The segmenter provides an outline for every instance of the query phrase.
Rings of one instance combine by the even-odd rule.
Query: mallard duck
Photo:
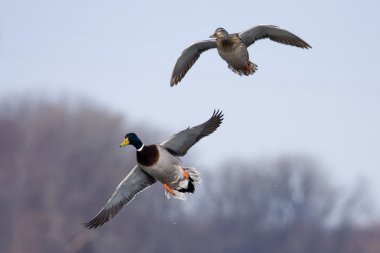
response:
[[[165,187],[165,194],[168,198],[172,196],[179,199],[185,200],[189,193],[194,193],[196,185],[200,184],[201,178],[199,172],[195,169],[190,167],[185,168],[178,157],[184,156],[190,148],[202,138],[211,134],[219,127],[223,119],[222,111],[215,111],[210,119],[202,124],[191,128],[190,127],[175,134],[161,144],[145,145],[135,133],[127,133],[120,147],[131,145],[136,148],[137,164],[128,175],[124,178],[103,208],[100,211],[90,222],[82,224],[88,228],[95,228],[102,225],[118,213],[120,209],[131,201],[137,194],[151,185],[158,181]]]
[[[240,75],[252,75],[257,69],[257,65],[249,61],[249,54],[247,48],[258,40],[268,38],[273,41],[284,44],[307,49],[312,47],[303,40],[294,34],[288,31],[272,25],[259,25],[240,33],[229,34],[224,28],[219,28],[209,37],[213,40],[206,40],[194,43],[183,51],[177,61],[173,71],[170,83],[171,86],[177,85],[203,52],[213,48],[217,48],[218,52],[222,59],[228,63],[228,67],[234,72]]]

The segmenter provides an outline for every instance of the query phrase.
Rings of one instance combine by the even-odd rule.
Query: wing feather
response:
[[[140,192],[147,188],[151,185],[157,181],[145,172],[137,165],[134,168],[124,179],[118,186],[113,194],[104,207],[100,211],[92,220],[88,222],[83,224],[86,228],[90,229],[95,228],[102,225],[117,214],[123,206],[127,204]]]
[[[249,46],[258,40],[268,38],[273,41],[284,44],[298,47],[307,49],[312,47],[310,45],[300,38],[294,34],[284,29],[282,29],[276,26],[270,25],[259,25],[238,34],[247,47]]]
[[[213,114],[209,120],[197,126],[190,128],[190,127],[177,133],[172,136],[167,140],[160,145],[165,148],[174,155],[179,156],[183,156],[187,153],[188,149],[196,143],[202,138],[209,135],[215,131],[219,127],[223,120],[223,115],[222,111],[216,110]]]
[[[171,78],[170,85],[173,86],[180,82],[181,80],[193,65],[203,52],[212,48],[216,48],[216,41],[214,40],[204,40],[206,41],[202,41],[195,43],[183,51],[181,55],[178,59],[173,70],[172,76]]]

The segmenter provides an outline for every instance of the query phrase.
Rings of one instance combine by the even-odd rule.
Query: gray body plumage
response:
[[[156,145],[159,153],[159,157],[158,162],[151,166],[144,166],[139,164],[140,168],[148,174],[157,180],[163,183],[167,183],[172,189],[177,189],[179,185],[179,182],[183,180],[182,163],[179,158],[171,154],[168,150],[164,148],[159,145]]]
[[[171,86],[178,84],[202,53],[213,48],[217,48],[218,52],[222,59],[226,61],[231,70],[240,75],[249,75],[254,73],[257,69],[257,65],[249,61],[249,56],[247,48],[258,40],[268,38],[273,41],[284,44],[306,49],[311,48],[310,45],[294,34],[288,31],[272,25],[259,25],[240,33],[229,34],[224,28],[218,28],[211,37],[216,39],[202,41],[195,43],[183,51],[182,55],[178,58],[174,67],[170,83]]]

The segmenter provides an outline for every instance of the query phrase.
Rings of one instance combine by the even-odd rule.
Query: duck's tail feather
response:
[[[192,182],[194,186],[195,186],[199,185],[202,181],[201,175],[195,168],[191,167],[187,168],[184,169],[188,172],[190,178],[190,182]]]
[[[172,190],[174,191],[174,195],[170,193],[170,192],[165,189],[165,195],[169,200],[171,196],[172,197],[182,200],[186,200],[187,199],[187,195],[189,194],[181,192],[180,192],[176,190]]]
[[[232,70],[232,71],[240,76],[244,75],[248,76],[254,74],[258,69],[258,65],[255,64],[251,62],[249,62],[246,67],[247,68],[241,69],[236,69],[233,67],[229,65],[228,64],[228,68]]]
[[[201,177],[200,173],[194,168],[190,167],[188,168],[184,168],[184,169],[188,174],[190,179],[180,182],[179,187],[179,189],[173,189],[174,193],[174,195],[165,189],[165,195],[168,199],[171,197],[178,198],[176,199],[186,200],[189,193],[194,193],[195,189],[195,186],[199,185],[201,182]]]

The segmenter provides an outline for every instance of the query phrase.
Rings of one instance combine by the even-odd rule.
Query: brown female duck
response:
[[[206,40],[198,42],[185,49],[177,61],[173,71],[170,83],[171,86],[177,85],[203,52],[212,48],[216,48],[222,59],[228,63],[228,67],[234,72],[240,75],[252,75],[257,69],[257,65],[249,61],[249,54],[247,48],[258,40],[268,38],[273,41],[284,44],[307,49],[312,47],[303,40],[294,34],[288,31],[272,25],[259,25],[240,33],[229,34],[224,28],[218,28],[210,37],[216,39],[210,40]]]

